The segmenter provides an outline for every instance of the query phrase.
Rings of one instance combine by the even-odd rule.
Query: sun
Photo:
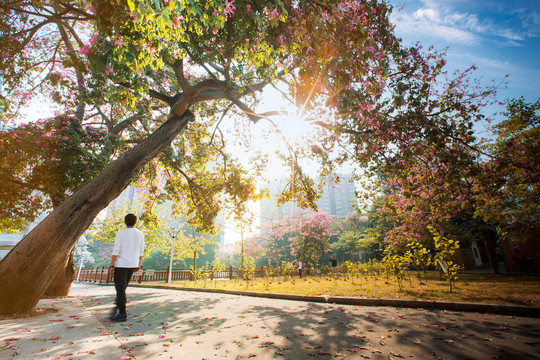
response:
[[[291,144],[305,144],[308,139],[312,138],[314,131],[313,121],[304,109],[293,104],[289,99],[285,99],[281,92],[272,88],[264,91],[261,103],[257,111],[262,113],[272,111],[279,113],[268,119],[269,123],[273,126],[275,131]]]

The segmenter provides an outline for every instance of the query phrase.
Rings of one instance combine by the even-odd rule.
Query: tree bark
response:
[[[103,209],[127,187],[142,167],[164,150],[195,116],[188,110],[180,116],[172,116],[158,129],[141,143],[129,150],[107,167],[98,175],[55,209],[26,236],[0,263],[0,314],[24,314],[32,311],[59,270],[68,262],[71,251],[80,237],[90,225],[99,212]]]
[[[63,264],[52,280],[45,292],[42,296],[42,298],[54,298],[67,296],[69,292],[72,283],[74,279],[75,272],[74,257],[74,247],[70,253],[67,263]]]

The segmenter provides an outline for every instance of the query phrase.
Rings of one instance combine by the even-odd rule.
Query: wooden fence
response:
[[[171,281],[179,281],[186,280],[193,281],[195,275],[199,280],[206,279],[210,280],[223,279],[236,279],[243,278],[243,274],[242,269],[231,267],[225,270],[217,270],[213,268],[207,269],[197,269],[196,275],[191,269],[172,269],[171,274]],[[109,283],[114,282],[113,277],[113,268],[109,268],[104,266],[104,267],[78,269],[75,273],[75,279],[80,282]],[[163,282],[168,283],[169,279],[169,268],[164,269],[140,269],[134,273],[131,280],[139,283],[146,282]],[[263,277],[265,273],[265,268],[261,267],[255,269],[251,277]]]

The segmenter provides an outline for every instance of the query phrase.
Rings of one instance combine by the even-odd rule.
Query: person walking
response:
[[[144,235],[139,229],[135,228],[137,220],[137,216],[131,213],[125,216],[124,221],[127,227],[117,232],[112,253],[111,265],[114,269],[114,280],[116,292],[116,306],[111,317],[111,321],[127,321],[126,305],[127,301],[126,294],[126,290],[133,273],[141,267],[145,244]]]
[[[298,262],[298,266],[299,276],[301,279],[303,276],[303,266],[302,261],[299,260]]]
[[[331,260],[330,258],[332,273],[334,277],[337,273],[337,261],[334,254],[333,256],[332,254]]]

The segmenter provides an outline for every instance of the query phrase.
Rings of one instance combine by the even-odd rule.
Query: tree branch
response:
[[[184,50],[186,51],[188,55],[192,60],[203,68],[204,68],[207,73],[215,80],[218,81],[218,79],[213,72],[212,73],[205,64],[197,59],[190,51],[187,47],[188,46],[183,46]]]
[[[135,114],[123,120],[112,128],[110,131],[111,133],[116,135],[119,134],[129,126],[139,119],[140,119],[140,115],[139,114]]]
[[[184,72],[183,59],[177,59],[172,65],[171,63],[171,68],[173,69],[175,76],[182,90],[187,91],[189,90],[190,86],[187,80],[186,80]]]
[[[259,114],[250,109],[250,108],[235,97],[230,93],[228,93],[227,99],[228,99],[244,112],[253,123],[257,123],[260,119],[266,119],[271,116],[275,115],[279,115],[280,113],[276,111],[267,112],[262,114]]]
[[[170,106],[172,106],[171,102],[173,101],[173,97],[171,97],[162,93],[159,92],[152,89],[149,89],[149,96],[152,98],[162,101],[166,103]]]
[[[107,127],[107,129],[111,130],[111,126],[112,122],[111,121],[103,112],[100,107],[96,105],[95,107],[102,119],[105,123]]]
[[[75,67],[75,69],[78,87],[78,91],[81,98],[76,110],[75,116],[78,120],[82,122],[86,105],[84,100],[86,97],[86,88],[83,74],[79,67]],[[73,46],[67,33],[64,28],[64,22],[60,20],[55,20],[63,41],[68,51],[68,54],[75,65],[79,60]]]

